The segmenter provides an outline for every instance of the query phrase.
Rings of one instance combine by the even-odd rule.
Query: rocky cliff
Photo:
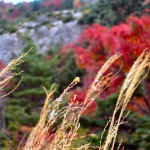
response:
[[[43,15],[37,17],[36,20],[32,21],[33,20],[26,22],[17,24],[17,31],[14,33],[7,33],[0,35],[0,60],[4,62],[4,63],[8,63],[11,59],[19,55],[20,54],[22,49],[26,43],[24,41],[21,37],[27,34],[31,37],[39,52],[44,52],[52,47],[56,45],[62,45],[67,44],[76,40],[79,35],[82,31],[82,26],[78,24],[78,20],[83,15],[79,12],[69,11],[65,10],[60,12],[55,12],[55,16],[57,16],[61,14],[63,17],[62,19],[58,18],[50,17]],[[64,18],[67,19],[68,15],[72,17],[69,21],[63,20]]]

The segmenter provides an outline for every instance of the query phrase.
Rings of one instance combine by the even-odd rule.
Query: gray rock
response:
[[[22,26],[26,28],[34,28],[39,25],[38,23],[33,21],[28,21],[30,22],[25,22]]]
[[[47,50],[51,47],[55,47],[53,46],[60,44],[62,45],[70,43],[76,40],[76,39],[82,31],[82,27],[76,22],[78,21],[72,21],[68,23],[67,23],[57,26],[53,27],[50,29],[49,30],[47,26],[42,26],[36,29],[34,29],[30,30],[30,35],[40,52],[43,52]]]
[[[72,14],[74,19],[79,20],[81,17],[82,19],[83,13],[81,12],[76,12]]]
[[[82,29],[80,25],[78,25],[77,21],[71,21],[71,22],[64,24],[61,26],[57,27],[53,27],[49,32],[51,38],[50,38],[51,40],[49,41],[50,45],[53,45],[61,43],[66,44],[73,42],[79,35],[81,33]]]
[[[1,60],[5,63],[7,63],[13,58],[17,56],[21,53],[21,49],[25,46],[23,45],[28,43],[23,42],[17,33],[25,35],[27,32],[30,35],[39,51],[40,52],[44,52],[52,47],[59,44],[63,45],[68,44],[76,40],[79,35],[82,31],[83,29],[81,25],[79,25],[77,19],[75,21],[71,21],[67,23],[63,23],[62,20],[57,20],[53,18],[49,18],[51,22],[49,27],[49,24],[40,26],[40,23],[38,23],[47,20],[47,17],[41,16],[43,17],[39,17],[38,20],[39,22],[36,22],[32,21],[24,23],[21,25],[19,25],[18,30],[16,33],[12,34],[8,33],[6,34],[0,35],[0,60]],[[75,15],[73,16],[78,18],[81,14],[79,14],[72,12]],[[68,11],[63,12],[66,13],[68,13]],[[52,27],[50,29],[50,26],[54,26]]]
[[[98,1],[99,0],[91,0],[93,1],[89,0],[82,0],[83,3],[86,4],[94,3]]]
[[[21,51],[22,46],[22,42],[19,38],[16,33],[12,34],[7,33],[7,34],[0,35],[0,60],[7,64],[9,62],[10,62],[11,59],[19,55]]]
[[[37,22],[41,24],[45,22],[49,22],[50,20],[50,18],[44,15],[40,15],[37,19]]]
[[[63,21],[61,20],[56,20],[50,23],[54,26],[59,26],[63,25]]]
[[[18,31],[18,33],[23,34],[23,35],[28,32],[28,29],[26,28],[19,28]]]

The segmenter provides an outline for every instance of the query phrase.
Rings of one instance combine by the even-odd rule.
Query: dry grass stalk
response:
[[[40,119],[36,126],[31,133],[28,139],[24,148],[26,150],[42,150],[40,149],[49,150],[62,150],[79,149],[77,150],[84,149],[89,149],[90,145],[90,143],[86,144],[79,148],[73,148],[72,145],[73,140],[77,137],[77,132],[80,126],[79,121],[81,115],[86,109],[95,99],[98,95],[99,94],[103,92],[105,88],[109,87],[109,82],[111,81],[112,73],[109,73],[105,75],[104,74],[108,69],[120,56],[120,54],[116,54],[110,58],[99,71],[94,81],[87,92],[83,103],[82,104],[70,102],[68,105],[62,108],[60,106],[63,102],[63,98],[68,92],[72,87],[80,81],[78,77],[75,78],[72,82],[64,91],[60,97],[53,101],[52,100],[52,96],[54,92],[53,88],[50,92],[46,91],[47,95],[47,97],[43,108],[41,112]],[[62,119],[61,123],[55,127],[54,128],[55,124],[61,119]],[[76,98],[76,94],[73,99],[75,100]]]
[[[19,85],[21,82],[23,78],[20,79],[19,83],[16,83],[18,84],[14,87],[10,87],[13,89],[7,93],[4,91],[4,87],[10,86],[8,85],[10,84],[11,86],[11,80],[16,76],[20,74],[21,74],[21,72],[17,72],[15,71],[16,67],[17,66],[24,62],[24,58],[25,56],[28,52],[24,54],[23,54],[18,58],[17,59],[13,59],[8,65],[1,70],[0,71],[0,95],[1,105],[1,109],[3,110],[4,105],[4,101],[7,99],[5,97],[12,93],[12,92],[16,90],[16,89]],[[0,116],[1,115],[0,121],[2,125],[1,131],[2,130],[4,129],[5,131],[5,114],[3,112],[2,110],[1,112]]]
[[[150,52],[146,51],[145,50],[135,62],[127,76],[121,89],[120,92],[116,106],[114,111],[110,125],[108,134],[103,146],[100,147],[100,149],[107,150],[111,147],[111,150],[115,149],[114,148],[115,143],[118,130],[119,126],[123,123],[126,116],[124,117],[123,118],[123,114],[135,90],[138,86],[143,80],[146,76],[149,69],[150,63]],[[116,118],[116,114],[118,111],[119,109],[120,111],[120,113],[118,118]]]
[[[0,91],[1,93],[4,89],[4,87],[5,87],[9,84],[12,79],[13,78],[21,73],[21,72],[18,73],[14,72],[14,71],[16,67],[17,66],[24,62],[23,58],[25,57],[25,56],[29,51],[27,53],[23,54],[18,58],[17,59],[13,59],[1,72],[0,70],[0,79],[1,77],[0,86]],[[17,86],[13,88],[13,90],[8,93],[4,95],[0,96],[0,98],[2,98],[8,95],[14,91],[19,85],[22,80],[22,79],[21,77],[20,82],[16,85]]]

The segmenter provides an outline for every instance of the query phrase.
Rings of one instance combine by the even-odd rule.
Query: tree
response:
[[[98,1],[92,4],[87,8],[87,6],[85,9],[85,14],[84,14],[82,19],[81,22],[85,24],[89,24],[98,23],[102,25],[105,25],[109,27],[113,25],[119,24],[121,22],[126,21],[124,20],[128,17],[126,16],[132,15],[139,16],[143,13],[146,8],[149,8],[150,3],[149,3],[145,5],[143,4],[143,0],[139,0],[135,1],[136,0],[131,0],[127,2],[123,0],[98,0]],[[89,13],[86,13],[86,10],[88,9],[90,10]]]
[[[30,3],[31,7],[32,7],[32,11],[38,11],[39,10],[41,5],[39,4],[41,4],[40,0],[34,0],[34,1]]]
[[[111,86],[100,96],[104,99],[111,94],[117,92],[117,91],[130,68],[138,56],[146,49],[150,49],[150,42],[149,44],[150,36],[149,38],[150,32],[149,28],[150,26],[150,18],[148,15],[144,15],[139,18],[131,16],[127,19],[127,23],[123,23],[119,25],[111,27],[110,29],[104,26],[97,24],[91,26],[84,30],[79,39],[77,43],[64,47],[63,52],[66,52],[73,48],[76,56],[76,61],[78,65],[86,70],[87,74],[84,78],[84,88],[86,92],[86,90],[97,72],[104,62],[113,54],[117,52],[121,53],[122,57],[119,61],[115,62],[114,66],[110,69],[115,72],[113,73],[118,72],[118,77],[111,82]],[[150,114],[150,102],[149,100],[150,96],[148,91],[150,86],[150,82],[149,77],[141,86],[141,90],[143,85],[144,91],[140,90],[137,92],[144,97],[143,101],[145,101],[146,107],[143,104],[143,108],[141,108],[142,113],[146,114]],[[120,67],[120,71],[118,70]]]

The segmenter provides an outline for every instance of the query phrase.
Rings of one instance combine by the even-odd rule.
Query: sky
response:
[[[3,0],[5,2],[11,2],[15,4],[19,3],[20,2],[24,2],[22,1],[28,2],[35,1],[33,0]],[[0,1],[1,1],[1,0],[0,0]]]

